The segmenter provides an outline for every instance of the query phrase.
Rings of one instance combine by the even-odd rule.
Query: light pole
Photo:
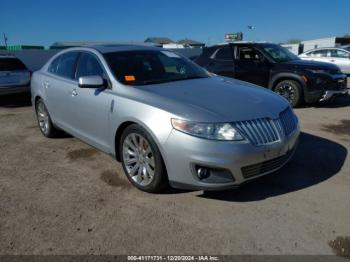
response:
[[[8,38],[6,36],[4,32],[3,34],[4,42],[6,49],[7,47],[7,42]]]

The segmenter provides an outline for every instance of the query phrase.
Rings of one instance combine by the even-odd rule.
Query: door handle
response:
[[[44,88],[46,88],[46,89],[50,87],[50,83],[47,81],[46,80],[43,84]]]
[[[71,94],[73,98],[74,97],[78,95],[78,94],[76,90],[77,89],[73,89]]]
[[[334,62],[336,61],[332,59],[332,60],[329,61]]]

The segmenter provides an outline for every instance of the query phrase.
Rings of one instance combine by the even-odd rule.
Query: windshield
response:
[[[263,50],[267,53],[267,55],[271,58],[276,62],[286,62],[294,60],[299,60],[299,58],[287,49],[278,45],[268,44],[270,45],[262,45]]]
[[[209,77],[209,73],[189,60],[169,51],[141,50],[143,51],[128,51],[108,53],[105,56],[107,62],[118,81],[126,85],[142,85],[162,83],[174,81],[179,81],[188,79],[205,78]]]

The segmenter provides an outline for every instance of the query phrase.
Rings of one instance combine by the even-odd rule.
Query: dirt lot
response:
[[[153,195],[141,192],[131,186],[124,176],[120,165],[110,157],[71,137],[50,140],[43,137],[37,128],[33,111],[24,98],[5,97],[0,99],[0,254],[218,254],[326,254],[350,252],[350,158],[348,154],[350,147],[350,98],[342,98],[332,105],[311,106],[295,110],[301,121],[302,134],[299,147],[293,160],[278,173],[260,179],[239,189],[226,192],[210,193],[169,190],[162,194]]]

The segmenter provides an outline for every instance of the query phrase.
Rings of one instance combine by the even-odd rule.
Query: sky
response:
[[[85,1],[62,0],[56,1],[33,1],[17,0],[15,1],[2,1],[0,9],[0,45],[4,44],[2,33],[6,34],[9,45],[22,44],[50,45],[57,41],[143,41],[150,36],[162,36],[177,40],[188,38],[211,44],[223,42],[225,33],[244,32],[244,40],[260,41],[283,42],[293,38],[305,40],[333,36],[342,36],[350,31],[350,0],[238,0],[191,0],[132,0],[121,0],[107,1],[103,0]],[[253,30],[248,30],[248,25],[255,26]]]

